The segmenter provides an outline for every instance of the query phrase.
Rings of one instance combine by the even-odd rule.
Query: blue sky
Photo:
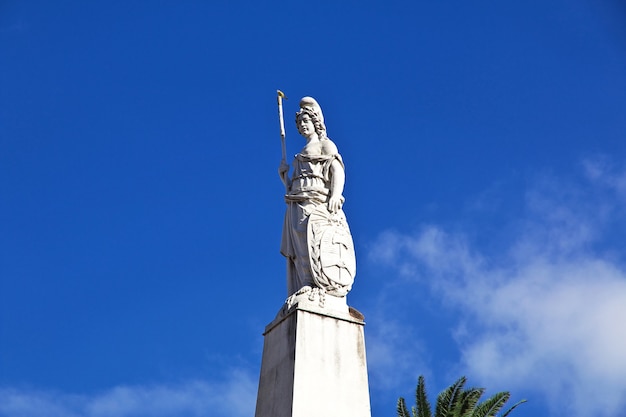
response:
[[[286,297],[284,261],[278,251],[284,210],[283,187],[277,174],[281,151],[275,99],[276,88],[286,92],[287,154],[295,154],[303,143],[292,121],[300,96],[313,95],[323,107],[329,137],[337,144],[346,165],[345,209],[357,248],[358,273],[348,303],[364,313],[373,417],[394,415],[398,395],[412,399],[417,376],[424,373],[431,396],[463,375],[492,392],[510,389],[513,400],[528,399],[515,416],[622,416],[626,401],[626,257],[623,238],[626,228],[626,7],[619,1],[566,0],[513,2],[401,1],[235,2],[0,2],[0,417],[253,416],[265,324],[270,322]]]

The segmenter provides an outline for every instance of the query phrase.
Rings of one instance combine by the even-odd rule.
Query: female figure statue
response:
[[[351,289],[356,270],[353,242],[342,208],[344,200],[342,195],[345,179],[344,164],[335,144],[327,137],[322,111],[316,100],[310,97],[304,97],[300,102],[300,110],[296,114],[296,123],[299,133],[307,140],[303,150],[294,157],[292,177],[288,177],[289,165],[283,161],[279,168],[279,175],[287,190],[285,200],[287,204],[280,252],[287,258],[287,289],[290,296],[310,291],[316,288],[323,293],[343,298]]]

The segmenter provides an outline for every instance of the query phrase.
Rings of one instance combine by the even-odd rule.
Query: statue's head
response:
[[[300,132],[299,121],[300,117],[307,114],[313,123],[316,132],[320,139],[326,138],[326,128],[324,124],[324,119],[323,114],[321,108],[315,99],[311,97],[303,97],[300,102],[300,110],[296,114],[296,124]]]

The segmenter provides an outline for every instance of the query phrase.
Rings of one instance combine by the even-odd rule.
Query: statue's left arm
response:
[[[336,157],[332,162],[330,168],[330,190],[328,202],[328,210],[332,213],[339,211],[342,207],[344,199],[342,195],[345,183],[345,174],[343,164]]]

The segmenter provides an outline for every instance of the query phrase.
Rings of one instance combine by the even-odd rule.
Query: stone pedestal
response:
[[[326,296],[328,301],[303,297],[294,305],[278,314],[277,318],[266,327],[261,371],[255,417],[371,417],[365,349],[363,315],[345,306],[345,297],[339,304],[335,304],[336,297]]]

